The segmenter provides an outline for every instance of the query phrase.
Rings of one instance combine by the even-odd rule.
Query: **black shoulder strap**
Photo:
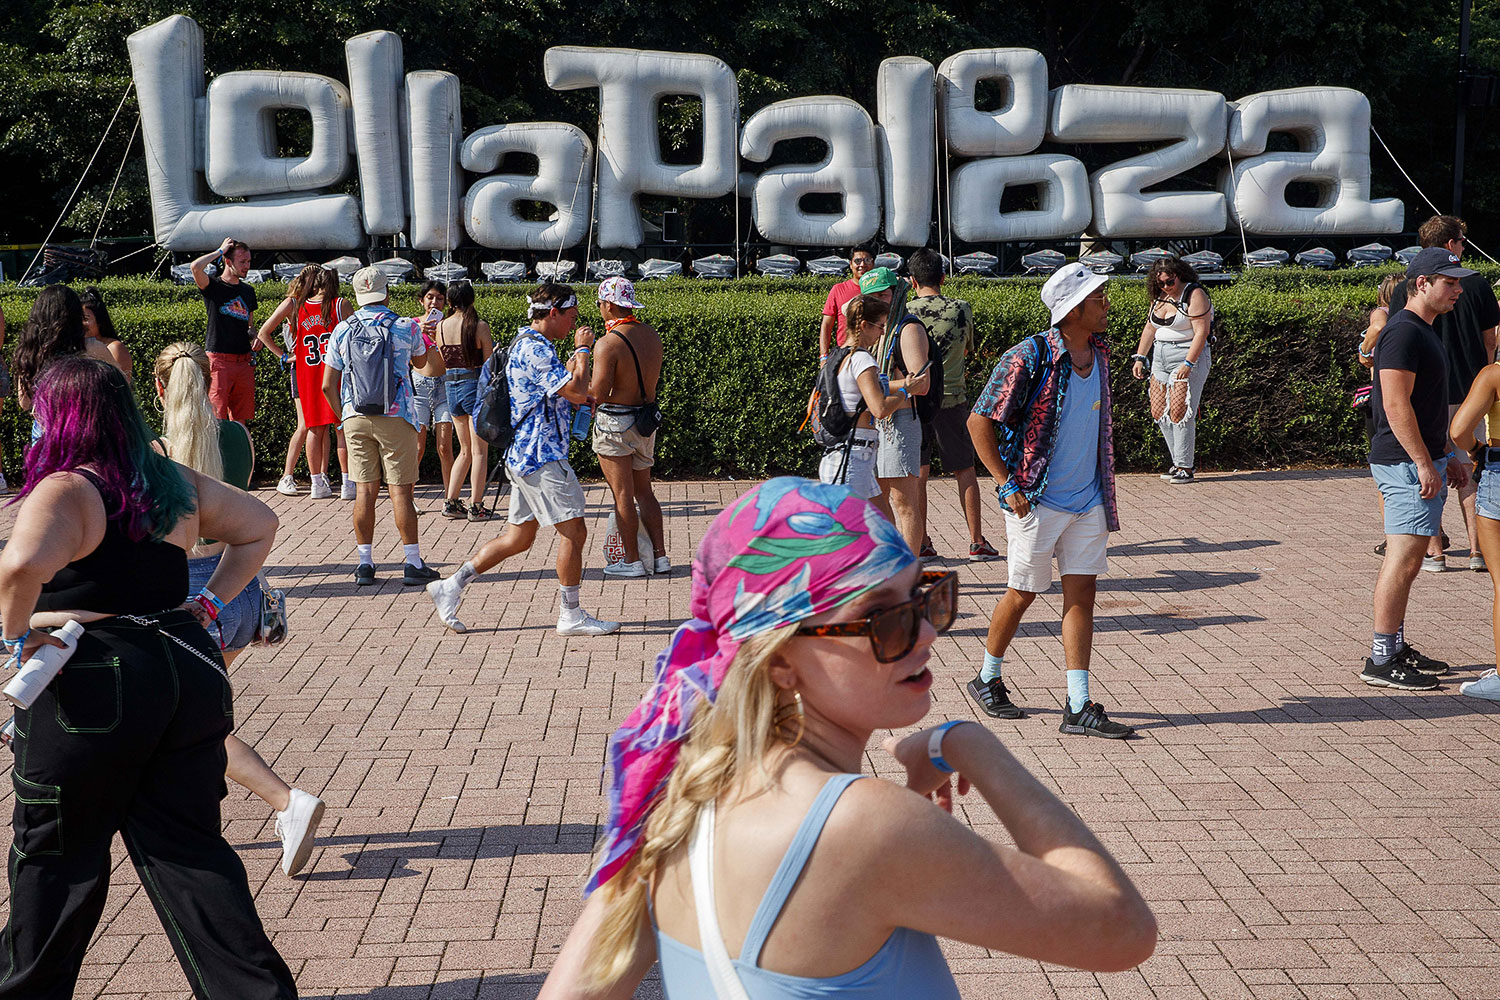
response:
[[[615,329],[606,332],[616,334],[625,344],[630,353],[637,374],[638,382],[644,403],[653,403],[654,399],[647,399],[643,376],[639,363],[637,353],[628,338]]]

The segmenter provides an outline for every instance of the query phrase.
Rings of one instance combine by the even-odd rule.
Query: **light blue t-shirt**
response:
[[[386,415],[400,417],[416,428],[417,422],[409,375],[412,355],[422,355],[425,350],[418,325],[409,320],[401,318],[384,304],[362,306],[353,314],[362,324],[384,326],[389,332],[396,376],[396,389]],[[324,364],[342,372],[348,365],[348,340],[351,322],[347,319],[337,325],[329,338],[324,357]],[[353,406],[353,387],[351,379],[341,379],[340,394],[343,420],[358,415]]]
[[[1103,502],[1098,464],[1100,423],[1100,364],[1096,361],[1087,377],[1072,373],[1060,414],[1055,445],[1048,464],[1046,489],[1038,502],[1045,507],[1070,514],[1080,514]]]

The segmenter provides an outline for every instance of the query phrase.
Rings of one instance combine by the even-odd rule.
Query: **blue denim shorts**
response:
[[[1480,478],[1477,496],[1477,511],[1480,516],[1495,520],[1500,520],[1500,449],[1494,449],[1483,473]]]
[[[478,382],[477,377],[460,380],[445,379],[444,386],[449,410],[452,416],[472,416],[477,406]],[[477,369],[449,369],[449,375],[457,373],[477,373]]]
[[[253,579],[233,600],[227,603],[208,631],[219,643],[222,650],[231,651],[243,649],[254,641],[260,612],[261,589],[258,577]],[[208,583],[221,558],[222,553],[211,556],[189,559],[189,595],[195,594]]]
[[[1414,462],[1390,464],[1370,464],[1372,475],[1384,499],[1384,530],[1387,535],[1410,535],[1430,537],[1441,533],[1442,514],[1447,495],[1445,468],[1448,460],[1444,457],[1433,461],[1443,484],[1433,499],[1421,499],[1417,467]]]
[[[430,428],[439,423],[452,423],[448,402],[446,385],[442,377],[429,377],[413,371],[412,378],[412,388],[418,428]]]

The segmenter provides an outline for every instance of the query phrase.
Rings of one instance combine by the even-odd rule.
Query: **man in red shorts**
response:
[[[205,301],[207,313],[206,348],[210,363],[210,399],[218,418],[247,422],[254,417],[254,371],[251,352],[262,345],[252,337],[251,326],[257,303],[254,288],[242,280],[250,269],[251,255],[247,244],[227,237],[220,248],[193,261],[189,267]],[[219,275],[210,276],[205,269],[218,258],[221,262]]]

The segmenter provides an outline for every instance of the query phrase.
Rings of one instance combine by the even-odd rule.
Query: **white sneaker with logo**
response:
[[[332,491],[326,475],[320,475],[316,474],[311,477],[310,499],[327,499],[332,497]]]
[[[628,578],[644,577],[648,575],[643,563],[640,559],[633,562],[606,563],[602,570],[606,575],[615,577]]]
[[[293,496],[297,495],[299,491],[294,477],[290,475],[286,475],[281,478],[276,487],[276,491],[282,495]]]
[[[1495,669],[1490,669],[1476,679],[1462,683],[1459,689],[1461,694],[1482,699],[1500,701],[1500,676]]]
[[[318,798],[302,790],[293,788],[290,793],[288,806],[286,810],[275,813],[275,830],[283,845],[282,867],[286,876],[294,876],[304,868],[314,845],[316,831],[325,810],[325,804]]]
[[[560,609],[556,633],[567,636],[596,636],[610,634],[620,629],[620,623],[600,620],[595,618],[579,607],[574,609]]]

